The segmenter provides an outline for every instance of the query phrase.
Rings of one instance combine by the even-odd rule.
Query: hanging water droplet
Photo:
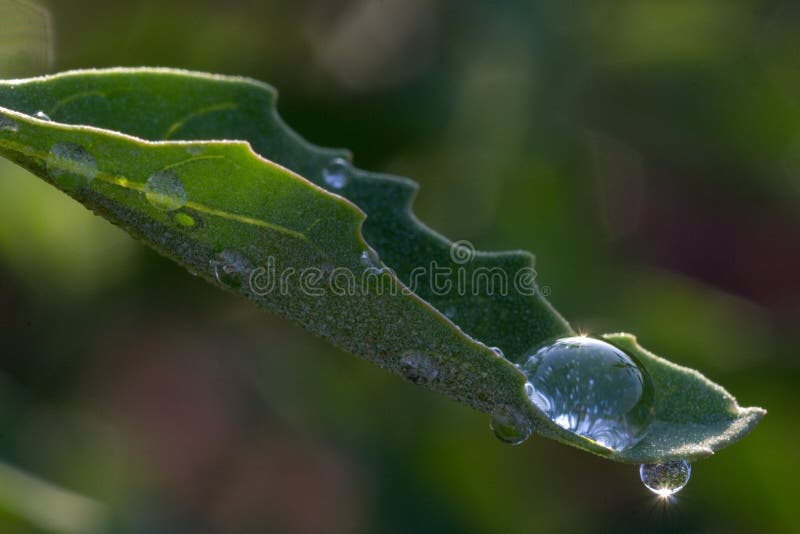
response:
[[[691,474],[691,466],[686,460],[678,460],[663,463],[653,464],[642,464],[639,469],[640,479],[647,488],[654,493],[662,497],[668,497],[673,495],[683,489],[689,481]]]
[[[154,173],[148,178],[145,188],[145,195],[147,200],[154,206],[160,209],[168,211],[173,211],[181,208],[186,204],[188,197],[185,187],[179,176],[174,172],[170,170],[161,170]]]
[[[520,368],[527,377],[526,392],[531,401],[554,422],[565,429],[590,439],[608,448],[619,451],[637,443],[647,432],[654,410],[654,390],[648,373],[635,359],[618,348],[602,340],[581,336],[560,339],[537,350]]]
[[[18,130],[18,125],[11,119],[5,116],[0,115],[0,131],[4,131],[17,132]]]
[[[400,370],[405,378],[412,383],[420,385],[428,384],[434,381],[438,375],[438,370],[436,366],[436,362],[428,354],[412,351],[404,353],[400,359]]]
[[[219,283],[223,285],[234,289],[239,288],[248,281],[253,270],[251,262],[246,258],[237,252],[230,250],[225,250],[215,255],[210,261],[209,264],[212,274]]]
[[[97,176],[97,163],[93,156],[83,147],[72,143],[57,143],[52,146],[47,159],[47,166],[49,174],[54,184],[63,189],[70,191],[89,184]]]
[[[194,227],[196,223],[195,219],[191,216],[182,212],[178,212],[174,217],[175,222],[184,227],[189,228]]]
[[[521,415],[512,408],[507,405],[499,405],[492,411],[490,423],[490,428],[498,439],[506,443],[513,445],[519,445],[528,439],[532,432],[529,422]]]
[[[44,112],[40,110],[41,111],[37,111],[34,115],[34,117],[38,119],[52,122],[52,119]]]
[[[350,175],[350,165],[344,158],[336,158],[330,162],[328,166],[323,169],[323,178],[326,184],[331,187],[338,190],[344,188],[349,183]]]

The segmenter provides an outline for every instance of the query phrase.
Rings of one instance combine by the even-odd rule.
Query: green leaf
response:
[[[640,463],[652,463],[653,459],[664,458],[698,459],[712,455],[716,451],[736,441],[752,429],[766,412],[760,408],[741,408],[735,398],[720,386],[710,381],[697,371],[677,365],[653,354],[641,347],[633,335],[622,333],[602,336],[608,341],[636,357],[648,371],[653,383],[656,394],[656,410],[655,419],[646,437],[635,446],[624,451],[624,461]]]
[[[575,334],[537,290],[532,256],[524,252],[476,253],[465,243],[452,243],[421,224],[410,210],[417,185],[406,179],[362,171],[351,166],[348,152],[309,145],[283,123],[275,109],[275,91],[251,80],[159,69],[118,69],[101,71],[80,71],[43,78],[0,83],[0,154],[19,163],[200,276],[299,322],[342,348],[492,415],[495,419],[524,433],[527,429],[617,461],[646,462],[676,458],[699,459],[736,440],[750,430],[765,412],[759,409],[741,409],[726,391],[695,372],[650,355],[624,334],[606,338],[637,356],[652,376],[656,391],[656,420],[649,434],[636,446],[618,453],[557,426],[531,404],[524,393],[525,376],[512,365],[547,340]],[[252,287],[271,264],[280,273],[315,268],[326,281],[344,272],[358,280],[358,291],[310,293],[297,276],[269,294]],[[463,286],[454,277],[449,288],[436,287],[434,267],[463,275]],[[508,281],[504,292],[491,282],[492,275]],[[41,110],[52,122],[34,117]],[[501,348],[505,358],[489,348]]]

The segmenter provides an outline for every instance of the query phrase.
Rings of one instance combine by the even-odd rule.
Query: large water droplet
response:
[[[532,402],[558,425],[616,451],[632,446],[644,437],[652,418],[654,407],[654,390],[648,373],[635,359],[618,348],[602,340],[580,336],[560,339],[537,350],[520,368],[527,377],[526,392]]]
[[[74,190],[82,186],[88,185],[97,175],[97,163],[93,156],[84,148],[72,143],[57,143],[52,146],[47,159],[47,167],[54,184],[65,190]]]
[[[350,165],[344,158],[335,158],[323,170],[323,178],[326,184],[331,187],[338,190],[343,188],[349,183],[350,177]]]
[[[45,112],[41,111],[37,111],[34,115],[34,117],[38,119],[52,122],[52,120]]]
[[[168,211],[173,211],[181,208],[186,204],[188,197],[185,187],[179,176],[174,172],[170,170],[162,170],[154,173],[148,178],[145,188],[145,194],[148,201],[154,206],[160,209]]]
[[[639,469],[640,479],[647,488],[654,493],[662,497],[668,497],[678,492],[684,488],[690,479],[691,473],[691,466],[686,460],[676,460],[663,463],[653,464],[642,464]]]
[[[17,132],[18,128],[17,124],[12,120],[6,116],[0,115],[0,131],[4,131]]]
[[[530,424],[524,417],[507,405],[499,405],[493,410],[491,416],[490,427],[497,438],[505,443],[513,445],[519,445],[528,439],[532,432]]]

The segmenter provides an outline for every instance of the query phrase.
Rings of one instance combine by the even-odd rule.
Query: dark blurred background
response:
[[[357,166],[410,176],[422,185],[415,209],[422,219],[452,239],[468,239],[483,249],[523,248],[537,253],[539,280],[553,291],[549,300],[577,327],[590,332],[630,331],[654,352],[697,369],[727,387],[743,405],[766,406],[770,415],[743,441],[694,466],[693,479],[672,506],[660,503],[640,484],[634,466],[614,464],[535,436],[519,448],[503,445],[489,432],[487,417],[342,353],[294,325],[202,283],[26,172],[0,161],[0,529],[4,532],[86,532],[111,529],[131,532],[454,533],[614,531],[787,532],[795,530],[798,468],[798,327],[800,300],[800,6],[795,2],[727,0],[528,1],[352,0],[327,1],[83,0],[41,2],[50,12],[50,29],[24,3],[1,0],[0,64],[8,77],[87,67],[156,65],[251,76],[271,83],[281,91],[280,110],[289,123],[314,143],[352,148]]]

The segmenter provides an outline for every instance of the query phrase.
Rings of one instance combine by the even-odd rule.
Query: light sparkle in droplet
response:
[[[663,498],[667,498],[672,496],[683,489],[688,482],[691,476],[691,466],[686,460],[678,460],[661,463],[653,464],[640,464],[639,473],[641,481],[650,491]]]

